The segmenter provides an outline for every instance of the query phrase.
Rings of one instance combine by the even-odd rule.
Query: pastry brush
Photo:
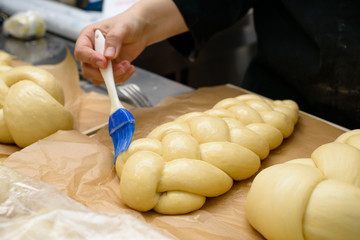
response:
[[[100,71],[103,77],[108,93],[110,100],[111,105],[108,128],[109,128],[109,133],[112,139],[114,146],[115,150],[114,163],[115,164],[117,156],[122,152],[127,150],[132,140],[133,135],[135,128],[135,120],[133,116],[121,103],[118,97],[114,80],[112,66],[112,62],[108,61],[107,68],[103,69],[100,68]],[[104,54],[105,43],[105,39],[103,35],[100,30],[96,30],[95,35],[95,51]]]

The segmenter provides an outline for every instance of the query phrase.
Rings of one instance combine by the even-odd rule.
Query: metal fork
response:
[[[152,105],[148,98],[143,93],[138,85],[133,83],[130,83],[126,84],[117,86],[118,90],[132,102],[135,107],[152,107]]]

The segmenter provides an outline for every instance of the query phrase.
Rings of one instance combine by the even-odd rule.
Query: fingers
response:
[[[122,19],[121,14],[113,18],[94,24],[90,25],[82,30],[76,42],[74,54],[76,59],[80,62],[83,76],[92,80],[94,84],[102,84],[103,80],[99,68],[106,68],[109,60],[113,62],[114,78],[116,83],[123,82],[130,78],[135,71],[135,67],[128,62],[131,61],[138,55],[139,49],[144,49],[133,43],[138,41],[133,38],[133,32],[137,32],[133,24],[129,24],[130,20],[125,21],[127,18]],[[94,50],[95,29],[99,29],[103,34],[105,38],[105,47],[104,54],[99,53]],[[129,35],[131,40],[129,43]],[[123,49],[123,45],[127,46]],[[127,38],[126,42],[123,41]]]
[[[94,48],[94,32],[93,28],[88,27],[90,28],[85,28],[83,32],[76,41],[74,55],[76,59],[82,63],[89,65],[89,64],[97,66],[99,68],[105,68],[107,65],[107,60],[102,54],[95,51]]]
[[[125,61],[121,61],[123,62],[117,64],[113,62],[113,71],[115,83],[119,83],[127,81],[133,74],[136,70],[134,66],[129,63],[131,62]],[[93,84],[98,85],[100,85],[104,83],[104,81],[98,67],[90,64],[85,63],[81,63],[82,75],[87,78],[92,80]]]
[[[98,67],[94,65],[82,62],[81,63],[81,72],[84,77],[92,80],[94,84],[98,85],[100,85],[95,83],[99,82],[103,82],[103,79]]]
[[[123,42],[122,36],[124,35],[120,32],[117,32],[113,30],[106,34],[105,39],[105,47],[104,56],[108,59],[112,60],[116,58],[119,55],[121,47],[121,43]]]
[[[122,61],[122,62],[118,64],[114,64],[113,67],[115,83],[119,83],[127,81],[134,73],[136,69],[135,66],[131,65],[128,61]]]

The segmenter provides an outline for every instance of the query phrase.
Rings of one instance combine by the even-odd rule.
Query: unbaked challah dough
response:
[[[63,106],[64,102],[63,90],[59,82],[55,79],[53,75],[47,71],[34,66],[24,66],[12,67],[7,65],[8,69],[0,73],[0,143],[4,143],[9,144],[14,143],[21,147],[25,147],[61,129],[66,130],[72,129],[73,123],[73,117],[70,111]]]
[[[140,211],[147,211],[152,209],[163,214],[184,214],[198,209],[202,207],[207,197],[215,197],[225,193],[231,188],[234,180],[242,180],[250,177],[257,172],[260,166],[260,160],[265,159],[271,150],[279,146],[285,138],[291,134],[298,118],[298,107],[296,103],[290,100],[278,101],[269,100],[253,94],[248,94],[226,99],[219,102],[210,110],[203,112],[193,112],[182,115],[173,121],[161,125],[152,130],[146,138],[142,138],[132,142],[128,150],[120,154],[116,161],[116,170],[120,180],[120,190],[123,202],[130,207]]]
[[[343,239],[352,240],[359,239],[360,235],[360,129],[347,132],[339,136],[334,142],[322,145],[311,154],[311,158],[296,159],[264,169],[254,179],[246,200],[246,215],[251,225],[267,239],[285,240],[289,239],[324,240]]]
[[[19,12],[14,14],[5,20],[2,28],[5,35],[9,35],[16,38],[26,40],[43,37],[46,31],[46,25],[42,18],[34,11]]]

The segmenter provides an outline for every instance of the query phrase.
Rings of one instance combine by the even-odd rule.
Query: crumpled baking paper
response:
[[[117,214],[109,212],[96,212],[92,211],[61,193],[53,187],[41,181],[30,178],[11,169],[0,165],[0,235],[2,239],[10,239],[14,240],[21,239],[65,239],[69,240],[88,239],[124,239],[135,240],[139,239],[158,240],[171,240],[171,236],[154,228],[145,222],[140,218],[128,213]]]

